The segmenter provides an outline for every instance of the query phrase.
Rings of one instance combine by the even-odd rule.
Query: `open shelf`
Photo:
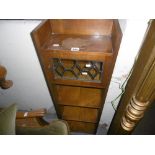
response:
[[[59,105],[63,105],[78,106],[85,107],[96,108],[100,108],[100,107],[102,103],[102,96],[103,90],[101,89],[94,88],[78,87],[71,86],[57,85],[56,87],[58,94],[57,98],[58,102]]]
[[[42,48],[46,51],[56,50],[67,51],[74,47],[79,48],[78,52],[79,51],[90,52],[105,52],[109,53],[112,52],[112,45],[111,38],[110,36],[102,35],[75,35],[57,34],[51,34],[47,41],[44,44]]]

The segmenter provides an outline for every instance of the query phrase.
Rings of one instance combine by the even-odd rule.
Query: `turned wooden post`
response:
[[[7,74],[7,71],[5,67],[0,65],[0,86],[2,89],[6,89],[10,88],[13,84],[14,83],[10,80],[7,80],[5,79]]]
[[[154,61],[150,69],[146,73],[146,77],[142,83],[141,81],[141,84],[136,94],[136,96],[133,96],[130,101],[130,102],[127,106],[123,116],[121,120],[121,125],[124,130],[128,131],[132,131],[141,118],[143,118],[144,115],[151,102],[154,97],[155,89],[155,61]]]
[[[154,101],[155,97],[155,20],[151,20],[148,27],[143,43],[140,49],[136,63],[134,65],[132,73],[130,78],[126,86],[125,92],[121,98],[120,102],[110,127],[108,134],[131,134],[132,132],[136,127],[136,126],[139,122],[144,116],[146,111],[149,107],[150,104]]]

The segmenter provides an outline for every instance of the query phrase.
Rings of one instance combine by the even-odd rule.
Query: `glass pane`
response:
[[[96,81],[100,82],[101,81],[101,77],[103,69],[103,62],[90,61],[76,60],[67,60],[55,58],[53,60],[53,66],[55,77],[57,80],[58,78],[65,79],[81,80],[88,81]]]

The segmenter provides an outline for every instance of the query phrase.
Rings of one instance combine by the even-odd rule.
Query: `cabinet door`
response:
[[[68,60],[55,58],[54,60],[53,58],[53,62],[54,78],[57,79],[75,80],[84,81],[100,82],[102,81],[103,63],[103,62],[88,61],[72,60]]]
[[[82,60],[66,59],[56,58],[52,58],[49,60],[50,66],[50,73],[48,74],[52,74],[52,82],[58,84],[64,84],[81,86],[100,87],[105,87],[106,83],[107,76],[105,75],[108,73],[106,63],[105,61]]]

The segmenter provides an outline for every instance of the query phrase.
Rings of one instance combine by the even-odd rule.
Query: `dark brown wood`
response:
[[[91,89],[93,88],[79,87],[69,86],[57,85],[58,97],[58,104],[63,105],[77,106],[93,108],[99,108],[101,107],[102,95],[102,89],[95,89],[97,88]],[[69,93],[66,93],[67,92]]]
[[[126,86],[125,92],[121,98],[119,105],[112,122],[108,133],[111,134],[131,134],[132,132],[136,127],[136,126],[139,122],[145,115],[145,111],[149,108],[149,106],[153,101],[155,98],[155,45],[155,20],[151,20],[149,25],[142,45],[139,51],[138,57],[136,62],[135,62],[131,76]]]
[[[22,112],[24,111],[18,111],[16,115],[16,117],[17,119],[24,118],[38,117],[42,117],[47,113],[46,109],[37,109],[39,110],[27,111]]]
[[[82,132],[90,134],[95,134],[96,130],[96,124],[92,123],[85,122],[73,121],[67,120],[68,123],[71,131],[74,132]]]
[[[7,71],[5,67],[0,65],[0,86],[2,89],[6,89],[10,88],[13,84],[14,83],[10,80],[6,80]]]
[[[62,114],[62,118],[66,120],[72,120],[86,122],[96,123],[97,122],[98,110],[99,109],[89,108],[76,107],[70,106],[60,106],[60,109]]]
[[[42,68],[44,72],[45,76],[49,89],[51,95],[59,118],[67,120],[70,124],[71,130],[91,133],[95,133],[99,122],[108,88],[112,74],[119,47],[121,40],[122,34],[117,20],[47,20],[42,22],[32,33],[33,39]],[[72,51],[72,48],[78,48],[78,51]],[[59,58],[59,62],[55,61]],[[74,65],[71,64],[74,62]]]
[[[23,127],[40,127],[50,124],[48,123],[47,122],[43,120],[43,118],[47,112],[46,109],[37,109],[39,110],[29,111],[18,111],[16,114],[16,126]]]

